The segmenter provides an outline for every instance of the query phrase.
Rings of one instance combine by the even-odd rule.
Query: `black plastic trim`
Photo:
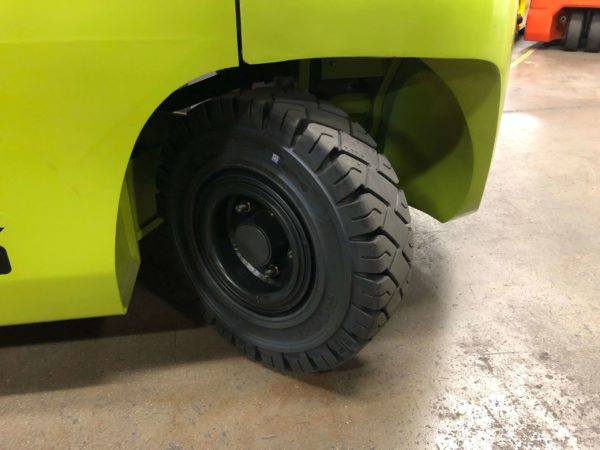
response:
[[[238,68],[236,68],[222,70],[216,75],[200,82],[185,86],[176,91],[172,94],[158,107],[157,111],[167,111],[169,112],[179,110],[201,102],[213,97],[232,91],[240,86],[240,76]]]

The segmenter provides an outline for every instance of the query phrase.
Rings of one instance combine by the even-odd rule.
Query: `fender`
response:
[[[449,1],[425,0],[417,2],[405,0],[333,1],[312,0],[281,2],[275,6],[271,0],[240,0],[243,61],[254,64],[294,59],[360,57],[419,58],[426,64],[417,67],[413,62],[402,68],[395,78],[401,80],[384,93],[387,111],[384,126],[386,134],[377,136],[383,150],[394,165],[410,204],[443,222],[477,209],[482,197],[490,166],[506,88],[518,6],[516,0],[459,0]],[[447,137],[436,140],[431,137],[436,133]],[[430,92],[436,92],[439,98],[431,98]],[[440,118],[439,110],[447,113]]]
[[[4,227],[1,244],[10,252],[11,273],[0,276],[0,325],[119,314],[126,310],[137,271],[136,249],[131,249],[131,222],[124,213],[126,203],[119,208],[125,172],[138,134],[157,106],[175,90],[198,75],[238,65],[235,2],[219,0],[152,0],[129,2],[110,0],[95,2],[4,0],[0,8],[0,227]]]

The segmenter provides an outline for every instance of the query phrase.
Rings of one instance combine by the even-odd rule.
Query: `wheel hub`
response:
[[[211,277],[223,292],[222,300],[264,316],[279,316],[291,313],[301,307],[312,283],[312,250],[304,227],[289,202],[268,182],[253,173],[224,172],[217,180],[213,180],[205,191],[199,192],[194,229],[200,257],[207,262],[203,265],[211,272]]]
[[[263,229],[256,225],[251,223],[246,223],[237,227],[234,236],[234,242],[235,248],[238,252],[238,256],[256,268],[260,268],[267,265],[271,259],[271,241]]]

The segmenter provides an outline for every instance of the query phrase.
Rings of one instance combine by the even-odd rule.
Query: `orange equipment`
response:
[[[600,0],[532,0],[529,11],[525,33],[525,40],[547,42],[565,38],[565,49],[569,51],[575,51],[582,47],[587,51],[594,52],[600,51]]]

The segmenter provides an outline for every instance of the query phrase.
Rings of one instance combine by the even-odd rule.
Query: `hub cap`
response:
[[[223,293],[221,300],[236,308],[240,308],[265,317],[284,316],[295,312],[303,306],[312,283],[312,250],[307,234],[300,218],[283,192],[265,178],[250,171],[225,171],[203,184],[195,198],[195,213],[190,225],[191,232],[195,235],[196,248],[195,255],[204,271],[208,271],[209,279]]]

